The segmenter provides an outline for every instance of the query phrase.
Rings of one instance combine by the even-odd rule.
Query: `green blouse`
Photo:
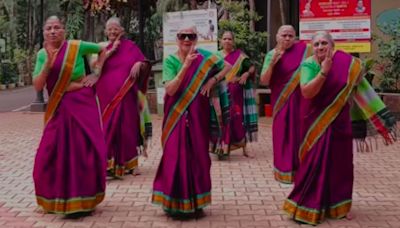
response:
[[[271,49],[273,50],[269,51],[265,57],[262,69],[262,71],[261,75],[265,73],[265,72],[268,68],[271,62],[273,56],[275,52],[275,49]]]
[[[73,81],[79,80],[81,77],[85,75],[85,73],[84,56],[90,54],[94,53],[98,53],[100,52],[102,48],[100,44],[89,42],[81,41],[79,48],[78,56],[75,63],[71,79]],[[35,67],[33,74],[33,78],[37,77],[41,72],[42,71],[47,60],[47,53],[43,47],[38,53],[37,55]]]
[[[177,75],[181,69],[183,65],[183,64],[180,60],[177,54],[172,54],[167,57],[166,58],[163,63],[162,76],[162,80],[164,83],[173,80]],[[214,53],[211,52],[204,49],[198,49],[196,50],[206,58],[214,54]],[[221,70],[224,66],[224,60],[220,55],[216,55],[219,57],[217,63],[217,67]]]
[[[300,84],[302,85],[306,84],[316,77],[320,71],[321,70],[321,66],[320,65],[313,57],[314,56],[310,56],[302,63],[301,68],[301,73]]]

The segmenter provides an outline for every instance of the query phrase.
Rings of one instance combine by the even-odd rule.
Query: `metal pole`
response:
[[[36,96],[35,101],[32,102],[30,108],[31,111],[36,112],[41,112],[45,111],[46,105],[45,101],[44,100],[43,90],[36,92]],[[43,0],[40,0],[40,28],[41,32],[40,41],[40,46],[42,49],[43,45],[43,41],[42,28],[44,21],[44,4]]]
[[[271,45],[271,37],[270,39],[271,35],[271,0],[267,0],[267,30],[268,34],[267,41],[267,49],[269,52]]]

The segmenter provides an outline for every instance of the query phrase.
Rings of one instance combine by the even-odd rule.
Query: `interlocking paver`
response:
[[[66,219],[58,215],[37,212],[32,179],[32,170],[35,153],[43,128],[43,114],[21,113],[0,113],[0,227],[108,227],[218,227],[310,227],[292,222],[281,210],[283,200],[291,191],[291,185],[280,184],[275,181],[272,172],[271,120],[261,117],[259,142],[249,146],[249,150],[256,156],[253,160],[242,156],[240,151],[234,151],[229,159],[220,162],[212,155],[212,168],[213,204],[205,209],[205,217],[200,219],[178,220],[166,216],[161,209],[150,204],[152,182],[161,156],[160,138],[161,118],[154,115],[154,139],[149,158],[140,160],[140,176],[128,176],[122,180],[108,181],[105,201],[100,204],[92,216],[78,219]],[[400,155],[400,143],[385,148],[378,139],[379,148],[372,153],[354,153],[355,176],[352,213],[356,216],[353,220],[327,220],[317,227],[400,227]]]

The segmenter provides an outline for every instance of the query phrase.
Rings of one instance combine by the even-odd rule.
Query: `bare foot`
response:
[[[254,158],[255,156],[251,154],[250,155],[245,147],[243,147],[243,156],[244,156],[248,158]]]
[[[132,174],[133,176],[137,176],[141,174],[141,173],[138,168],[136,168],[132,170]]]
[[[347,220],[351,220],[355,218],[354,213],[353,215],[350,211],[348,214],[347,212],[346,218]]]
[[[47,213],[42,207],[38,206],[34,209],[35,214],[36,213],[41,214],[47,214]]]

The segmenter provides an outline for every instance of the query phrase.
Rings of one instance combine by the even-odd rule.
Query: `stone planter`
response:
[[[5,90],[7,88],[5,84],[0,84],[0,90]]]
[[[14,83],[10,83],[7,85],[8,89],[14,89],[16,86],[16,84]]]
[[[393,113],[398,121],[400,121],[400,93],[379,93],[379,94],[389,110]]]
[[[17,85],[19,87],[24,87],[25,85],[25,83],[21,81],[22,82],[18,82]]]

